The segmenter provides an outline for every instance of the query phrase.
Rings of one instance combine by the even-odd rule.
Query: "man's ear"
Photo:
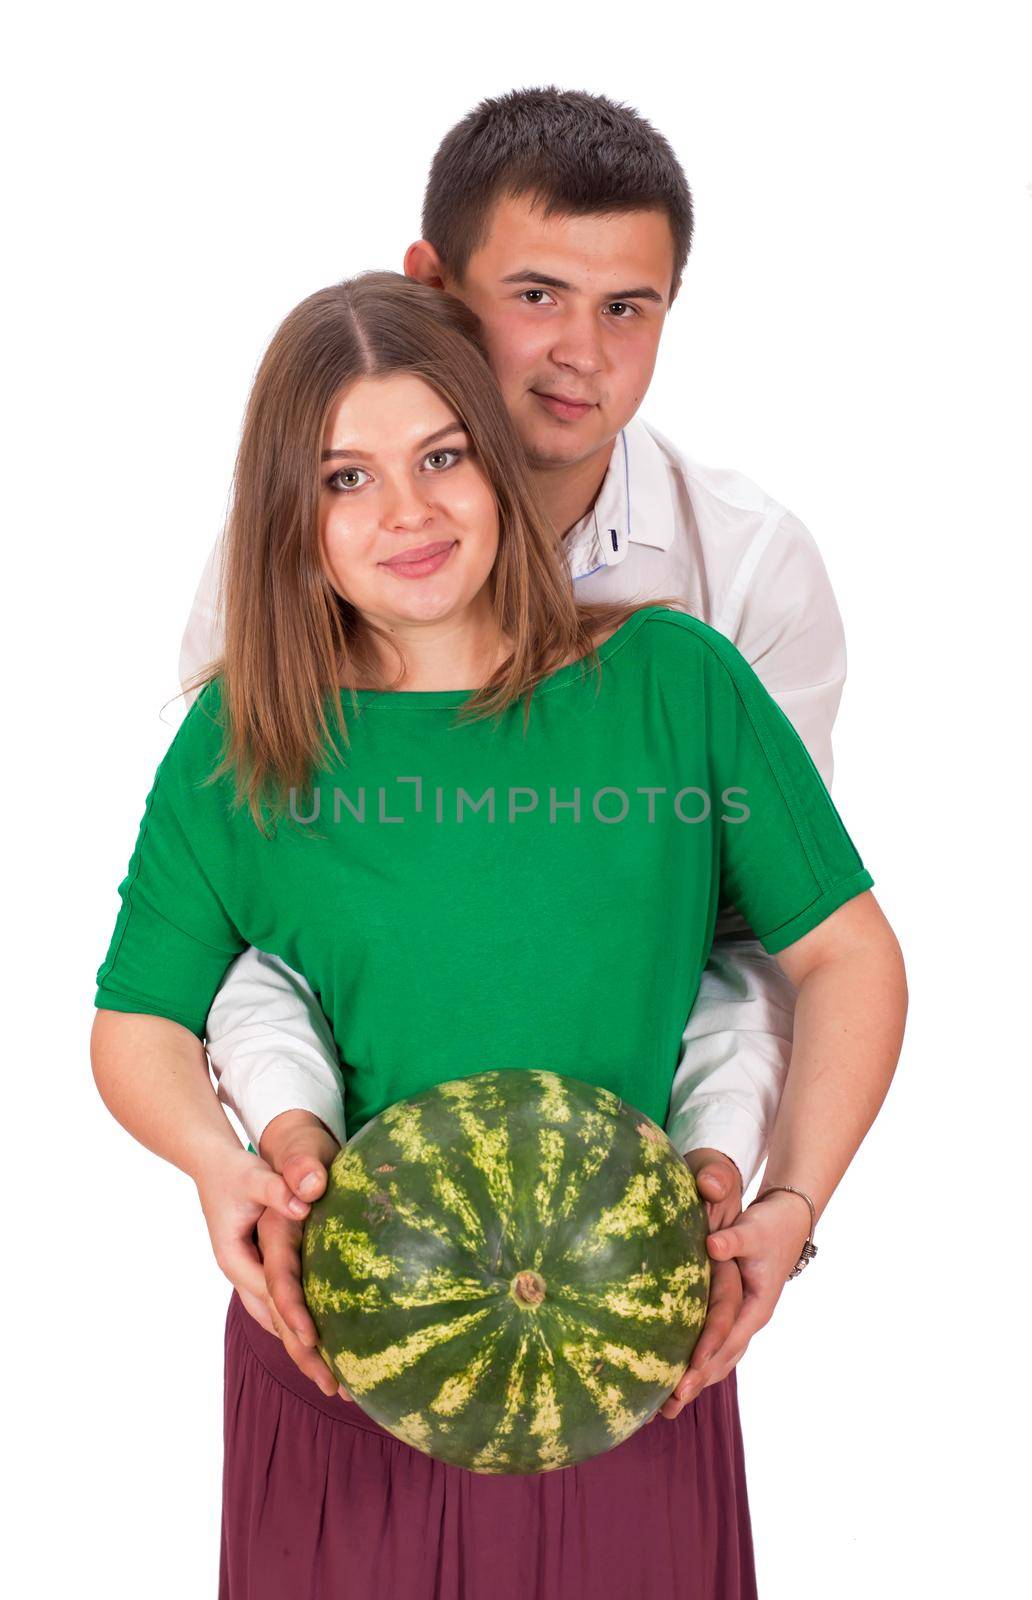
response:
[[[435,247],[428,240],[420,239],[410,245],[404,256],[403,269],[406,276],[430,287],[441,289],[445,288],[444,269]]]
[[[668,304],[668,310],[672,308],[673,304],[676,299],[681,287],[682,279],[678,278],[672,289]]]

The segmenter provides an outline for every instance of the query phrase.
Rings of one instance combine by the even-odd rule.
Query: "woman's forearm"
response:
[[[813,968],[798,987],[791,1058],[761,1185],[788,1183],[805,1191],[813,1200],[818,1217],[840,1181],[882,1105],[898,1061],[906,1018],[907,996],[905,972],[898,945],[891,933]]]
[[[204,1046],[188,1029],[163,1017],[98,1009],[91,1037],[91,1057],[96,1085],[110,1113],[138,1142],[195,1179],[205,1162],[225,1148],[239,1153],[241,1143],[225,1113],[210,1080]]]

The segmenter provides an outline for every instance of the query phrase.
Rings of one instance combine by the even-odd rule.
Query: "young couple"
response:
[[[484,102],[445,137],[429,176],[421,238],[405,255],[405,275],[371,273],[310,296],[286,318],[265,354],[246,414],[227,533],[210,558],[182,649],[183,684],[200,689],[152,785],[96,995],[93,1068],[104,1102],[138,1140],[194,1177],[219,1265],[234,1285],[226,1326],[221,1600],[334,1595],[747,1598],[756,1589],[734,1365],[772,1309],[883,1100],[898,1058],[907,1001],[902,956],[830,796],[830,731],[844,675],[841,628],[822,564],[804,528],[742,477],[701,469],[636,419],[691,242],[691,196],[671,148],[637,113],[599,97],[542,89]],[[606,1086],[665,1126],[695,1174],[713,1228],[710,1312],[691,1363],[657,1421],[584,1465],[511,1478],[445,1467],[379,1427],[351,1400],[321,1356],[299,1287],[301,1223],[341,1143],[387,1106],[438,1082],[484,1070],[537,1066]],[[741,1198],[766,1152],[763,1195],[742,1213]],[[219,1100],[238,1115],[255,1148],[242,1150]]]

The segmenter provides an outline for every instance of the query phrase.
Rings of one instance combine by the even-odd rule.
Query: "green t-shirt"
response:
[[[495,719],[458,724],[454,715],[471,691],[392,692],[342,691],[351,747],[319,770],[272,838],[263,839],[246,808],[233,808],[231,778],[199,787],[219,760],[220,681],[210,684],[191,707],[157,770],[126,876],[119,888],[122,904],[97,982],[96,1006],[171,1017],[203,1039],[207,1013],[230,963],[247,944],[276,955],[308,980],[329,1019],[340,1055],[349,1138],[388,1105],[439,1082],[493,1068],[545,1068],[609,1088],[663,1125],[685,1025],[711,946],[718,906],[734,904],[770,953],[780,951],[873,884],[800,738],[739,652],[716,630],[676,610],[652,605],[636,613],[600,647],[601,680],[579,661],[559,669],[535,688],[526,732],[522,701]]]

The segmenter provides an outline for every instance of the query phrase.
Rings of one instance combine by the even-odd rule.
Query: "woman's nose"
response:
[[[383,521],[385,527],[402,531],[419,530],[431,519],[433,510],[428,493],[417,484],[396,485],[391,491],[383,508]]]

